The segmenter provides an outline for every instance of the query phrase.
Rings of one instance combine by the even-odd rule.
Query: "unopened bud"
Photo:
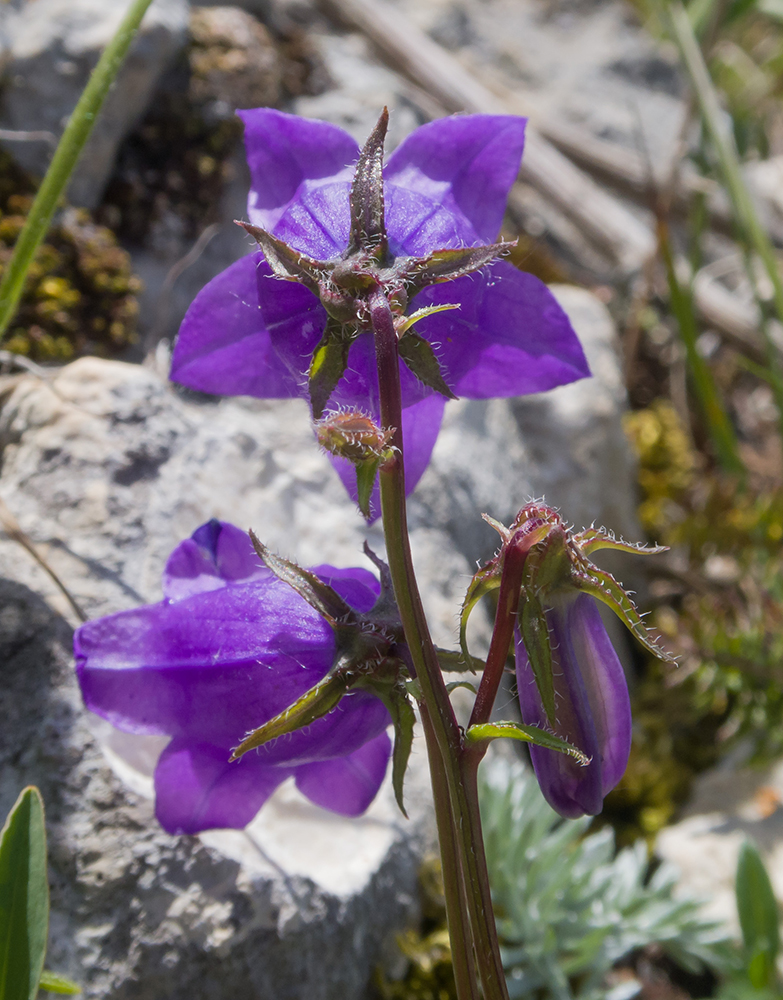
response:
[[[394,429],[380,429],[368,415],[354,410],[331,413],[313,425],[318,442],[326,451],[355,463],[365,462],[381,458],[389,445]]]

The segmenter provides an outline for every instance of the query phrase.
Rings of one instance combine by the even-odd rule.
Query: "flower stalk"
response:
[[[434,740],[446,777],[450,811],[442,791],[436,795],[436,817],[441,845],[443,868],[461,872],[478,970],[485,1000],[509,1000],[499,950],[482,837],[477,792],[477,768],[484,749],[466,748],[450,702],[426,621],[413,566],[407,524],[403,459],[398,342],[392,312],[381,288],[370,295],[370,310],[374,333],[380,395],[382,429],[395,428],[391,441],[396,453],[380,467],[381,506],[388,561],[405,637],[412,657],[429,721],[425,733],[429,747]],[[453,890],[447,897],[447,909],[453,952],[466,947],[465,916],[455,912],[456,894]],[[470,965],[468,958],[455,964],[459,1000],[466,1000],[475,995],[475,983],[469,983]],[[449,855],[455,846],[459,864]],[[436,754],[429,748],[430,760]]]

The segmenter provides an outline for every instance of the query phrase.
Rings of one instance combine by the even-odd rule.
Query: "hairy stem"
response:
[[[434,802],[438,825],[440,853],[453,966],[458,1000],[479,1000],[480,996],[475,970],[473,941],[467,914],[463,888],[464,882],[462,874],[446,774],[426,704],[421,704],[420,712],[426,740]]]
[[[98,114],[151,0],[133,0],[116,33],[102,54],[70,118],[14,248],[13,254],[4,272],[0,288],[0,338],[4,334],[15,313],[24,288],[25,280],[36,250],[47,232],[55,209],[95,123]]]
[[[389,304],[381,290],[377,289],[369,298],[374,333],[380,390],[381,420],[384,429],[395,428],[392,443],[396,453],[380,470],[381,505],[388,560],[401,620],[446,776],[451,806],[453,825],[484,1000],[509,1000],[500,957],[482,839],[477,797],[469,788],[481,754],[463,747],[462,733],[456,721],[429,632],[414,572],[408,533],[404,481],[401,391],[399,372],[398,341]]]

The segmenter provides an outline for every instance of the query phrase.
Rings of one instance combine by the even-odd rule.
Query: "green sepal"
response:
[[[295,563],[273,553],[262,543],[251,529],[249,535],[256,552],[264,564],[276,577],[290,586],[335,629],[355,623],[357,619],[355,613],[348,603],[331,587],[323,582],[317,575],[300,567]]]
[[[775,982],[775,965],[780,946],[779,921],[778,908],[768,873],[756,846],[746,839],[740,850],[736,876],[736,900],[747,960],[747,975],[756,990],[773,986]]]
[[[317,295],[319,294],[320,282],[333,266],[332,263],[313,259],[301,253],[260,227],[235,219],[236,224],[246,230],[258,243],[270,268],[277,278],[298,282],[306,286]]]
[[[572,573],[572,560],[569,554],[568,541],[565,530],[561,527],[545,524],[524,536],[521,542],[528,552],[525,562],[523,584],[532,592],[542,594],[568,583]]]
[[[426,258],[411,260],[402,270],[401,276],[412,295],[430,285],[452,280],[481,269],[496,259],[504,255],[516,245],[516,241],[473,247],[439,249],[430,254]]]
[[[475,744],[499,738],[512,738],[566,754],[574,758],[580,765],[585,766],[590,763],[590,758],[575,746],[537,727],[524,725],[513,722],[504,722],[488,723],[471,726],[467,730],[465,736],[468,743]]]
[[[381,698],[390,714],[394,729],[394,738],[392,758],[392,780],[395,797],[400,810],[407,819],[408,815],[404,805],[403,792],[404,780],[412,747],[415,722],[415,714],[409,699],[405,684],[397,684],[385,690],[379,685],[367,684],[366,686]]]
[[[441,670],[445,672],[464,672],[469,671],[475,673],[483,671],[486,665],[484,660],[468,655],[461,651],[448,650],[437,647],[436,650],[438,660]]]
[[[399,355],[409,369],[422,383],[436,391],[448,399],[458,399],[449,387],[443,378],[439,363],[429,342],[417,334],[409,331],[399,340]]]
[[[668,546],[660,546],[646,545],[642,543],[630,543],[612,536],[602,529],[591,527],[574,535],[573,540],[585,555],[603,549],[611,549],[637,555],[656,555],[668,551]]]
[[[52,993],[67,995],[76,995],[81,993],[81,987],[71,980],[59,974],[44,970],[41,976],[39,985],[39,989]]]
[[[285,710],[256,729],[249,732],[238,746],[234,748],[228,761],[233,762],[239,759],[247,752],[263,745],[278,737],[306,727],[327,714],[339,703],[352,681],[348,671],[338,669],[328,675]]]
[[[456,681],[454,682],[450,682],[446,684],[446,691],[450,694],[455,690],[459,688],[465,688],[471,691],[474,695],[478,693],[476,686],[466,681]]]
[[[549,631],[544,608],[539,598],[534,595],[527,596],[523,594],[520,603],[518,619],[522,637],[544,710],[551,726],[555,723],[555,705],[552,655]]]
[[[368,522],[371,518],[370,502],[375,484],[378,470],[382,460],[381,458],[374,458],[356,463],[357,497],[357,503],[362,514]]]
[[[323,335],[313,354],[308,374],[308,389],[313,417],[318,421],[322,416],[325,408],[333,392],[346,370],[352,337],[343,335],[341,325],[330,319]]]
[[[478,569],[471,580],[460,612],[459,631],[460,647],[467,663],[473,659],[469,651],[467,643],[467,626],[470,614],[475,606],[481,598],[500,587],[501,577],[500,557],[496,557],[484,566]]]
[[[401,337],[409,331],[418,322],[422,319],[440,312],[452,310],[461,308],[460,304],[440,304],[421,308],[397,321],[396,326],[398,336]]]
[[[610,573],[600,570],[590,564],[590,569],[585,572],[575,572],[571,580],[576,588],[589,594],[608,606],[622,621],[647,650],[660,659],[670,662],[676,662],[676,657],[658,645],[651,636],[632,600]]]
[[[383,181],[383,153],[389,118],[388,110],[385,106],[380,117],[359,155],[350,192],[351,237],[348,255],[372,248],[380,259],[385,256],[386,238]]]
[[[47,853],[43,803],[39,790],[32,785],[23,790],[12,808],[0,833],[0,996],[5,1000],[36,1000],[47,947],[49,915],[49,891],[47,877]]]

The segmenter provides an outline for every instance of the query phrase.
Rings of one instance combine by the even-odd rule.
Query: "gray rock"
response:
[[[126,10],[126,4],[96,0],[36,0],[7,15],[3,28],[7,43],[4,61],[6,82],[0,103],[0,128],[16,130],[43,130],[60,135],[103,49],[114,35]],[[145,112],[160,76],[185,42],[188,22],[188,0],[155,0],[146,14],[112,91],[108,96],[68,189],[71,203],[95,208],[111,171],[118,144]],[[23,168],[40,177],[45,171],[53,149],[45,142],[5,141],[5,145]]]
[[[736,753],[716,768],[700,776],[695,782],[693,793],[680,821],[664,829],[657,837],[656,854],[679,869],[678,893],[704,900],[703,911],[706,916],[723,924],[738,941],[741,937],[735,899],[735,878],[740,847],[748,837],[755,842],[763,855],[777,899],[783,902],[783,764],[778,762],[763,769],[744,766]]]
[[[197,838],[170,838],[157,829],[147,797],[158,742],[120,735],[84,715],[67,661],[71,610],[40,566],[6,538],[0,538],[0,574],[8,579],[5,619],[7,725],[0,738],[1,803],[7,807],[24,782],[41,782],[50,808],[54,884],[51,964],[85,983],[87,997],[211,998],[235,992],[254,997],[360,998],[387,939],[415,913],[415,871],[430,830],[423,748],[416,746],[407,795],[413,821],[401,822],[387,785],[365,819],[342,821],[309,805],[285,785],[245,832],[216,831]],[[315,447],[304,401],[201,400],[179,394],[164,382],[165,358],[159,351],[159,370],[84,357],[44,381],[28,375],[5,379],[0,425],[3,499],[90,617],[160,599],[159,573],[172,547],[211,515],[254,528],[271,546],[305,564],[360,565],[363,538],[382,553],[380,527],[368,528],[351,507],[327,460]],[[556,292],[575,319],[596,377],[538,399],[452,403],[431,464],[411,502],[412,548],[436,642],[455,645],[456,614],[476,558],[491,554],[495,541],[479,515],[483,509],[507,521],[528,498],[548,489],[552,502],[572,502],[571,520],[602,522],[633,536],[632,464],[618,425],[625,401],[614,349],[615,332],[604,307],[587,292],[563,287]],[[487,640],[488,624],[478,611],[474,636],[476,653]],[[579,474],[582,489],[572,489],[571,474]],[[615,482],[616,495],[601,488]]]

